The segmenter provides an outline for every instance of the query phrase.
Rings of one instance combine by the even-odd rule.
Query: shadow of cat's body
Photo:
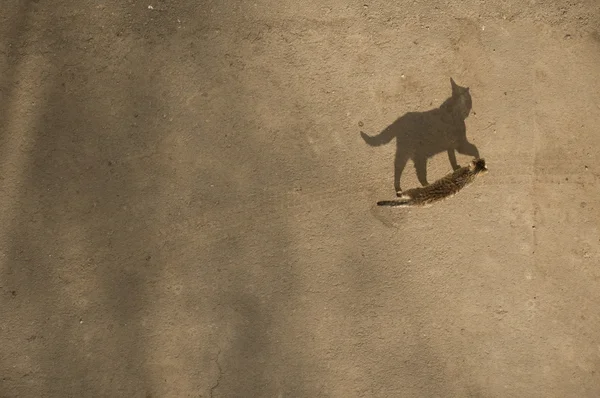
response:
[[[447,152],[452,167],[455,171],[460,167],[457,163],[455,151],[478,159],[479,155],[478,147],[467,141],[465,120],[468,116],[472,107],[472,100],[468,87],[458,86],[451,77],[452,95],[438,108],[423,112],[409,112],[399,118],[376,136],[370,136],[361,131],[360,134],[367,144],[371,146],[379,146],[389,143],[392,139],[396,138],[397,149],[395,159],[394,187],[399,196],[401,192],[400,179],[409,158],[413,161],[419,182],[424,186],[428,185],[427,178],[427,159],[441,152]]]

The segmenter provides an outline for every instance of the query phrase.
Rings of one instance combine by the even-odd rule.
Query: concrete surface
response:
[[[0,397],[600,397],[600,189],[597,182],[600,170],[600,2],[593,0],[507,0],[344,2],[340,0],[313,1],[5,0],[0,10]],[[491,172],[452,200],[426,210],[379,209],[375,201],[393,197],[393,144],[373,149],[362,140],[359,130],[375,134],[406,113],[436,109],[450,95],[450,77],[470,88],[474,108],[466,122],[467,137],[486,159]],[[428,178],[435,179],[451,170],[447,155],[443,152],[428,161]],[[403,188],[419,184],[410,162],[402,177]]]

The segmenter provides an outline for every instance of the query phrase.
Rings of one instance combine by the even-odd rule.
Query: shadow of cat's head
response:
[[[472,99],[470,93],[469,87],[465,87],[459,86],[451,77],[450,79],[452,90],[452,95],[448,105],[450,105],[452,111],[456,112],[460,115],[462,119],[466,119],[468,116],[472,108]]]

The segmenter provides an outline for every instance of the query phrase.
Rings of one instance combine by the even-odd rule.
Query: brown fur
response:
[[[383,206],[427,206],[433,203],[452,197],[465,187],[469,185],[480,175],[486,174],[488,170],[485,164],[485,160],[479,158],[471,161],[469,165],[458,169],[431,184],[424,187],[415,188],[402,192],[398,193],[399,199],[388,201],[379,201],[376,205]]]

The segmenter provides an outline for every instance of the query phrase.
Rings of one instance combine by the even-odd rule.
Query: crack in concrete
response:
[[[221,352],[220,346],[219,348],[217,354],[214,360],[217,366],[218,370],[218,375],[215,383],[210,389],[210,393],[209,398],[213,398],[213,394],[215,389],[219,387],[222,376],[222,371],[221,367],[219,363],[219,356]]]

